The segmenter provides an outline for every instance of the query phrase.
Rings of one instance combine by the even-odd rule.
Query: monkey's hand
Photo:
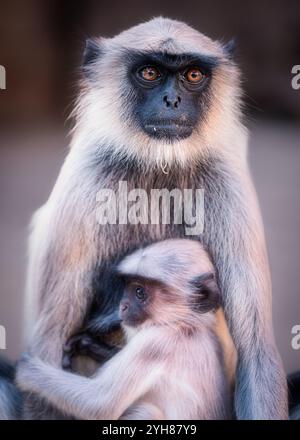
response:
[[[118,350],[118,349],[107,344],[97,338],[88,332],[83,332],[77,334],[70,338],[67,342],[63,347],[63,352],[62,367],[66,370],[72,370],[72,358],[79,355],[83,356],[87,356],[91,358],[97,362],[102,363],[111,358]]]

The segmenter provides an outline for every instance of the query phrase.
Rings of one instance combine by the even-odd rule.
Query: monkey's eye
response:
[[[161,76],[160,72],[159,71],[156,67],[152,66],[148,66],[141,68],[138,72],[138,74],[142,79],[146,81],[151,82],[158,80]]]
[[[183,76],[189,83],[194,84],[200,84],[204,78],[205,76],[202,71],[198,68],[196,67],[192,67],[194,68],[190,68],[185,71]]]
[[[144,288],[140,286],[135,289],[135,294],[136,298],[140,301],[145,301],[147,297],[147,294]]]

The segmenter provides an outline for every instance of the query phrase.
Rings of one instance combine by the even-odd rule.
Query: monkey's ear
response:
[[[200,313],[204,313],[218,309],[221,305],[221,296],[220,292],[215,276],[212,272],[208,272],[197,277],[192,281],[192,285],[196,294],[196,308]]]
[[[237,43],[236,38],[232,38],[231,40],[226,43],[225,42],[224,48],[225,52],[229,59],[233,59],[236,52],[237,48]]]
[[[102,49],[99,41],[98,41],[91,39],[87,39],[85,43],[85,47],[83,55],[82,66],[83,71],[88,77],[91,71],[90,69],[92,64],[100,57],[102,53]]]

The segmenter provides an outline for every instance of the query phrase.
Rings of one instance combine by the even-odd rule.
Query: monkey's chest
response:
[[[164,239],[186,237],[198,239],[203,232],[204,222],[204,181],[201,175],[191,176],[187,174],[181,175],[174,173],[166,176],[161,171],[142,178],[135,176],[123,176],[110,182],[109,187],[99,191],[97,195],[97,225],[99,236],[99,240],[103,248],[101,259],[118,262],[123,256],[139,247]]]
[[[116,277],[114,271],[116,266],[125,256],[139,248],[155,242],[170,238],[187,238],[199,240],[203,229],[203,189],[200,182],[189,178],[181,179],[177,176],[157,176],[156,178],[141,180],[129,179],[110,182],[110,187],[104,189],[103,196],[98,193],[97,219],[99,259],[94,274],[94,299],[93,308],[97,314],[101,309],[101,314],[107,315],[119,303],[123,290],[122,281]]]

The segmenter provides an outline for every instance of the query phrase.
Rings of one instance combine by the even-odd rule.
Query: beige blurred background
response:
[[[54,183],[68,146],[68,126],[65,122],[77,90],[76,83],[85,37],[99,35],[110,36],[129,26],[157,15],[164,15],[186,21],[212,37],[227,40],[237,36],[238,48],[237,58],[243,71],[248,126],[251,130],[250,147],[250,159],[254,178],[262,208],[269,250],[274,290],[274,320],[276,337],[287,373],[300,368],[300,350],[292,350],[291,343],[293,326],[300,323],[300,96],[300,92],[291,88],[292,66],[300,63],[300,4],[298,0],[282,1],[253,0],[245,2],[228,0],[192,1],[188,2],[156,0],[147,3],[133,0],[124,2],[35,0],[0,2],[0,64],[5,66],[7,73],[7,89],[0,92],[0,324],[7,328],[7,349],[0,352],[16,359],[22,348],[23,293],[26,261],[27,228],[32,212],[45,201]]]

